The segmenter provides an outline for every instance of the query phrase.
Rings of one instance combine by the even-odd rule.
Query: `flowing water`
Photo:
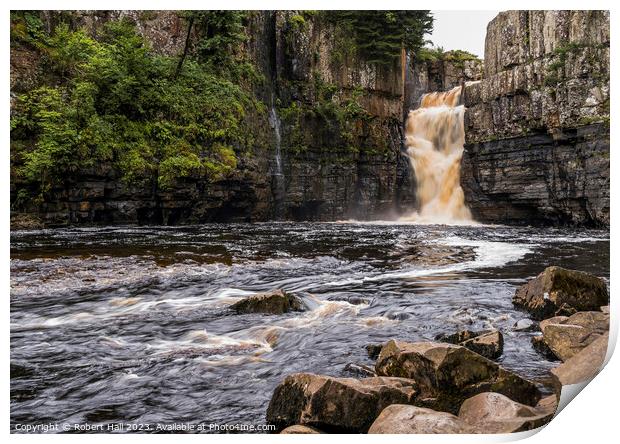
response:
[[[464,143],[464,105],[459,105],[461,86],[446,92],[435,92],[424,95],[419,108],[410,112],[407,120],[406,131],[406,143],[411,165],[416,177],[418,210],[400,220],[424,223],[458,223],[465,224],[471,222],[471,214],[464,202],[464,194],[460,184],[460,167]]]
[[[269,122],[274,131],[275,151],[274,159],[275,163],[272,174],[272,193],[274,197],[274,215],[277,220],[281,217],[282,210],[282,206],[286,191],[285,186],[285,178],[282,167],[281,144],[281,120],[277,113],[276,107],[273,104],[273,96],[272,98],[272,104],[269,115]]]
[[[512,307],[511,299],[516,287],[551,264],[583,270],[609,278],[609,232],[482,226],[454,226],[390,224],[269,223],[163,227],[119,227],[62,229],[11,233],[11,424],[54,422],[106,424],[120,421],[134,423],[264,423],[265,411],[274,388],[288,374],[302,371],[339,376],[352,376],[343,369],[348,362],[372,365],[364,346],[397,338],[408,341],[433,340],[436,335],[463,329],[499,328],[505,334],[505,350],[500,364],[536,381],[544,381],[550,368],[556,365],[535,352],[529,341],[535,333],[515,330],[514,323],[528,316]],[[235,314],[228,306],[245,296],[279,287],[301,295],[310,310],[282,315]]]

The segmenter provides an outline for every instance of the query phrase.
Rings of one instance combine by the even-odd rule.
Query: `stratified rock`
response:
[[[385,407],[392,404],[410,404],[415,398],[417,391],[415,382],[404,378],[375,377],[358,380],[351,378],[336,378],[305,373],[300,373],[287,376],[275,390],[267,410],[266,422],[276,426],[277,431],[296,424],[315,427],[327,432],[365,432]]]
[[[427,342],[408,343],[391,340],[383,347],[375,367],[378,375],[408,378],[415,380],[419,387],[420,393],[417,398],[416,405],[456,413],[464,400],[478,393],[488,391],[501,393],[524,404],[535,405],[540,398],[540,393],[534,384],[504,369],[495,363],[464,347],[450,344]]]
[[[307,426],[301,425],[294,425],[286,428],[279,433],[282,434],[322,434],[323,432],[315,428]]]
[[[474,331],[464,330],[447,336],[443,335],[436,337],[443,342],[455,344],[463,346],[489,359],[495,359],[501,356],[503,352],[503,336],[501,332],[497,330]]]
[[[436,411],[431,409],[407,405],[400,405],[397,404],[386,407],[374,422],[368,431],[369,434],[451,434],[476,433],[475,428],[471,426],[464,421],[449,413]]]
[[[609,305],[604,306],[600,307],[600,310],[601,312],[609,314]]]
[[[556,356],[564,362],[591,343],[597,338],[609,330],[609,315],[601,312],[579,312],[569,317],[555,317],[541,322],[541,328],[543,332],[543,341],[553,353]]]
[[[231,308],[238,313],[256,313],[281,314],[292,311],[304,311],[305,307],[302,301],[297,296],[287,293],[279,289],[266,293],[252,295],[233,304]]]
[[[510,433],[535,429],[549,422],[555,413],[555,404],[551,403],[537,407],[532,407],[516,402],[501,394],[486,392],[477,395],[464,401],[459,411],[458,418],[475,428],[481,433]]]
[[[600,306],[605,305],[609,299],[606,283],[601,279],[591,274],[553,266],[547,268],[535,278],[518,288],[513,298],[514,304],[527,310],[537,319],[542,319],[552,316],[571,314],[577,311],[598,310]]]
[[[370,367],[363,364],[348,363],[343,369],[344,372],[349,373],[355,376],[360,377],[372,377],[377,376],[373,368]]]
[[[609,338],[609,333],[605,333],[575,355],[559,366],[551,370],[555,388],[557,393],[561,393],[561,387],[565,385],[569,385],[583,382],[592,379],[600,370],[603,364],[606,355]]]

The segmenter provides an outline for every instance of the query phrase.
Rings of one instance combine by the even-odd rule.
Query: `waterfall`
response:
[[[272,184],[272,190],[275,202],[275,214],[276,218],[280,217],[282,204],[285,193],[285,180],[282,166],[281,151],[281,121],[277,113],[272,96],[272,103],[269,115],[269,122],[274,131],[275,144],[274,167],[272,171],[272,175],[273,179]]]
[[[408,157],[416,176],[418,211],[403,217],[400,220],[424,223],[455,224],[472,223],[471,214],[464,202],[464,195],[460,183],[460,164],[464,147],[464,105],[458,105],[462,88],[457,87],[447,92],[435,92],[423,95],[419,109],[410,111],[406,126],[406,141]]]

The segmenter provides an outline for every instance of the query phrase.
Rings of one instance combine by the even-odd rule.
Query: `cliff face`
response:
[[[462,163],[462,183],[467,202],[476,218],[482,221],[516,223],[557,223],[605,226],[609,224],[609,13],[604,11],[510,11],[501,13],[488,25],[485,49],[485,72],[483,81],[466,86],[464,90],[466,147]]]
[[[354,57],[342,43],[335,28],[311,15],[303,16],[293,11],[251,12],[245,27],[247,38],[242,49],[264,80],[253,93],[264,105],[265,111],[247,110],[246,122],[253,141],[251,145],[238,147],[238,163],[234,174],[214,182],[196,176],[179,180],[168,190],[132,186],[123,182],[118,171],[106,164],[77,172],[60,187],[50,190],[43,202],[26,207],[26,211],[37,213],[49,224],[95,222],[118,223],[158,223],[169,224],[216,221],[250,221],[274,219],[329,220],[352,217],[372,218],[386,215],[414,202],[408,161],[401,153],[404,98],[404,73],[399,59],[389,66],[368,64]],[[96,37],[106,21],[130,18],[156,52],[170,56],[180,56],[184,49],[188,26],[187,20],[174,11],[80,11],[71,13],[42,12],[44,23],[50,32],[62,19]],[[12,97],[41,84],[42,73],[36,49],[14,44],[11,49],[11,77]],[[193,31],[189,36],[190,50],[197,40]],[[12,178],[12,192],[20,180]]]

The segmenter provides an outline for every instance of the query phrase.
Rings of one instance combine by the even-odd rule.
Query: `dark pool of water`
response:
[[[554,364],[532,350],[529,333],[514,330],[514,323],[528,316],[512,307],[511,298],[516,287],[552,264],[609,277],[609,232],[488,226],[460,227],[372,224],[270,223],[176,227],[118,227],[61,229],[11,233],[11,424],[70,423],[264,423],[266,408],[275,386],[288,374],[300,371],[350,377],[343,369],[348,362],[372,365],[364,346],[396,338],[408,341],[432,340],[436,335],[463,329],[499,328],[505,334],[505,351],[500,364],[528,378],[543,381]],[[276,316],[234,314],[228,307],[242,296],[277,288],[299,293],[313,310]]]

